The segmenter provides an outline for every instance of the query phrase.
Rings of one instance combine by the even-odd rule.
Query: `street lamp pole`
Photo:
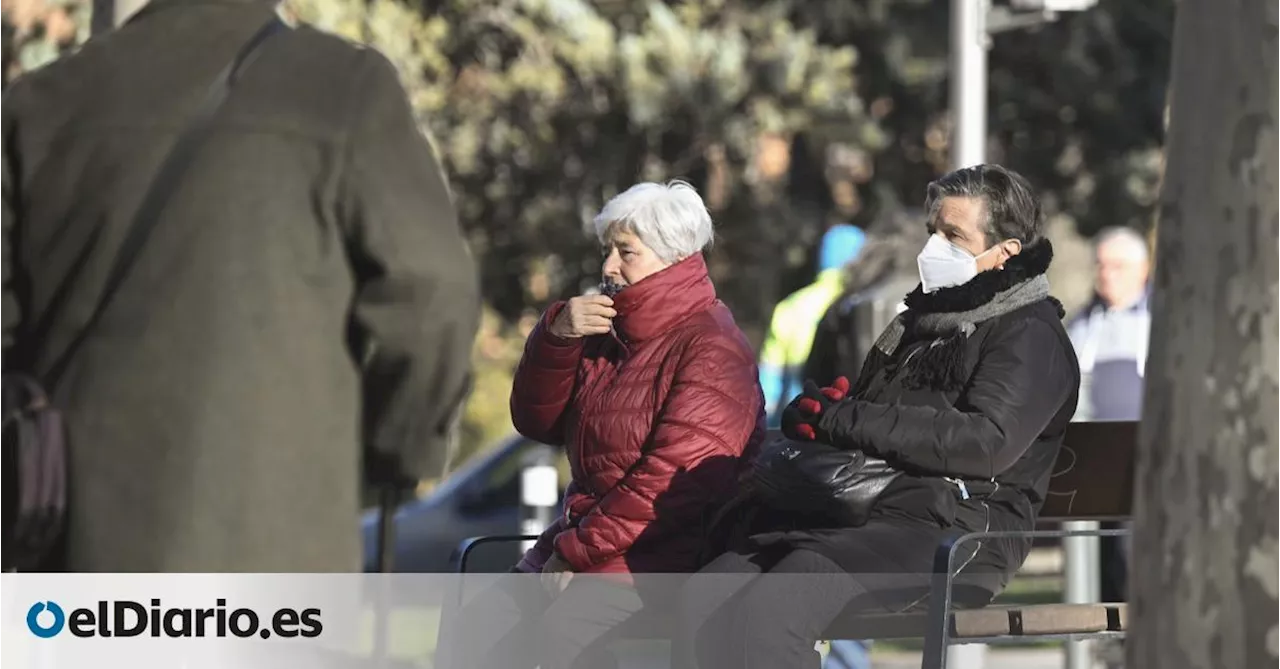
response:
[[[985,162],[987,114],[987,55],[988,37],[986,27],[988,0],[951,0],[951,42],[950,46],[951,58],[950,96],[952,127],[952,169],[960,169]]]

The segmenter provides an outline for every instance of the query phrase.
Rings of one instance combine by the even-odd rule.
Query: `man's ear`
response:
[[[1022,248],[1022,244],[1020,240],[1014,239],[1010,239],[1005,241],[1001,244],[1008,259],[1020,254]]]

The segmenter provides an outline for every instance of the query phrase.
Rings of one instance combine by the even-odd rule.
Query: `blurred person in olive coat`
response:
[[[361,568],[359,522],[362,482],[411,486],[446,466],[448,434],[468,387],[470,347],[478,324],[478,280],[440,168],[418,126],[392,64],[379,53],[303,27],[275,33],[243,71],[124,279],[78,347],[72,347],[93,312],[145,191],[217,75],[274,14],[274,4],[257,0],[154,0],[119,29],[14,82],[4,97],[4,370],[23,371],[41,380],[68,420],[70,521],[58,567],[74,571],[355,572]],[[64,356],[66,369],[55,382],[46,377]]]

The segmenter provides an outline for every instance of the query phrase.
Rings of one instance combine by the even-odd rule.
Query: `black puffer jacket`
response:
[[[902,562],[927,571],[935,545],[905,546],[905,542],[934,543],[946,532],[991,529],[1031,529],[1035,523],[1064,434],[1076,406],[1080,376],[1075,354],[1061,322],[1062,308],[1052,297],[980,323],[962,345],[964,380],[955,387],[931,387],[925,379],[945,376],[916,369],[922,350],[935,342],[907,330],[893,357],[874,349],[868,357],[851,398],[830,408],[821,421],[834,446],[860,450],[884,458],[905,472],[881,497],[866,528],[825,528],[819,520],[763,514],[753,524],[755,542],[784,542],[824,553],[850,572],[865,573],[904,568]],[[910,310],[954,312],[972,309],[1019,282],[1045,272],[1053,254],[1047,240],[1026,249],[998,271],[985,272],[964,285],[925,295],[918,288],[905,300]],[[1030,542],[1010,541],[988,544],[976,561],[999,578],[990,588],[997,591],[1025,559]],[[881,555],[894,557],[868,562],[867,541],[874,537]],[[972,497],[964,500],[950,479],[963,479]],[[894,526],[913,528],[899,540],[886,540]]]

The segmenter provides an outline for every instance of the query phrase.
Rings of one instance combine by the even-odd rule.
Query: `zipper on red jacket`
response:
[[[625,340],[611,323],[610,330],[610,335],[620,348],[624,357],[628,357],[630,354],[629,346]]]

